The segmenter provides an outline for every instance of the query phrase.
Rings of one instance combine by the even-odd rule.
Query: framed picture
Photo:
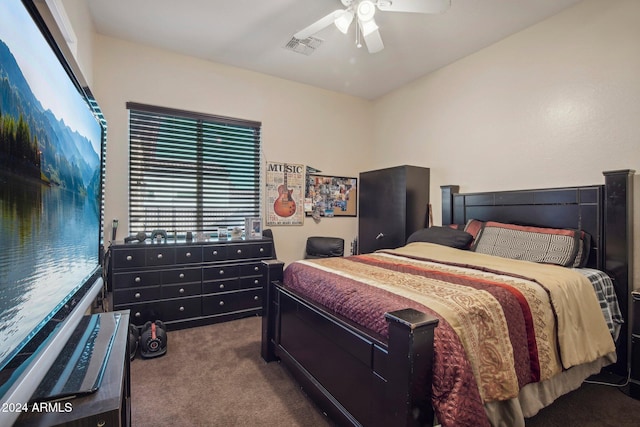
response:
[[[304,219],[304,212],[302,208],[302,202],[304,197],[305,177],[305,167],[302,165],[285,163],[267,162],[266,177],[266,202],[265,206],[266,226],[276,226],[303,225]]]
[[[246,239],[262,239],[262,222],[260,217],[250,217],[245,219],[245,235]]]
[[[224,226],[220,226],[219,228],[218,226],[218,239],[221,240],[226,240],[228,237],[228,227]]]
[[[350,217],[357,216],[357,178],[349,177],[341,177],[310,174],[307,180],[305,196],[305,216],[335,217],[342,216]]]

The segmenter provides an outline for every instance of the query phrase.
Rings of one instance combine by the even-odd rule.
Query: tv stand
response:
[[[22,412],[15,425],[23,427],[65,426],[111,426],[130,427],[131,423],[130,364],[128,346],[129,320],[129,310],[124,311],[93,314],[106,324],[117,313],[120,317],[114,330],[110,349],[99,388],[91,393],[74,397],[69,397],[53,400],[25,403],[29,412]],[[96,347],[110,344],[104,341],[94,343]],[[100,349],[95,349],[98,354]],[[52,370],[57,368],[53,365]]]

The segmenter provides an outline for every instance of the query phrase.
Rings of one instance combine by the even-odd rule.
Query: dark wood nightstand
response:
[[[124,311],[95,314],[91,316],[99,318],[100,329],[108,329],[112,341],[100,386],[95,392],[78,397],[29,405],[31,412],[22,412],[14,427],[39,427],[60,426],[89,427],[94,426],[117,427],[129,427],[131,422],[130,360],[128,347],[129,325],[129,311]],[[96,340],[95,347],[108,345],[108,340]],[[118,323],[110,329],[115,315],[119,317]],[[111,322],[106,318],[111,316]],[[37,412],[32,410],[38,408]]]

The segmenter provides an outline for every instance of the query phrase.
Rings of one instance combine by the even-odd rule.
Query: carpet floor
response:
[[[332,425],[303,393],[283,366],[278,363],[265,363],[260,356],[261,317],[250,317],[243,319],[201,327],[168,332],[168,354],[154,359],[134,359],[131,364],[132,425],[137,427],[156,426],[202,427],[207,426],[296,426],[323,427]],[[584,384],[581,388],[560,398],[549,407],[527,421],[527,427],[567,427],[640,426],[640,401],[632,399],[614,387],[590,384]]]

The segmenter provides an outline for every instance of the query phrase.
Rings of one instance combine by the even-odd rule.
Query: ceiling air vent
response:
[[[295,52],[303,54],[308,56],[316,50],[323,42],[323,40],[316,37],[311,36],[305,39],[301,40],[294,37],[286,44],[285,49],[291,50]]]

